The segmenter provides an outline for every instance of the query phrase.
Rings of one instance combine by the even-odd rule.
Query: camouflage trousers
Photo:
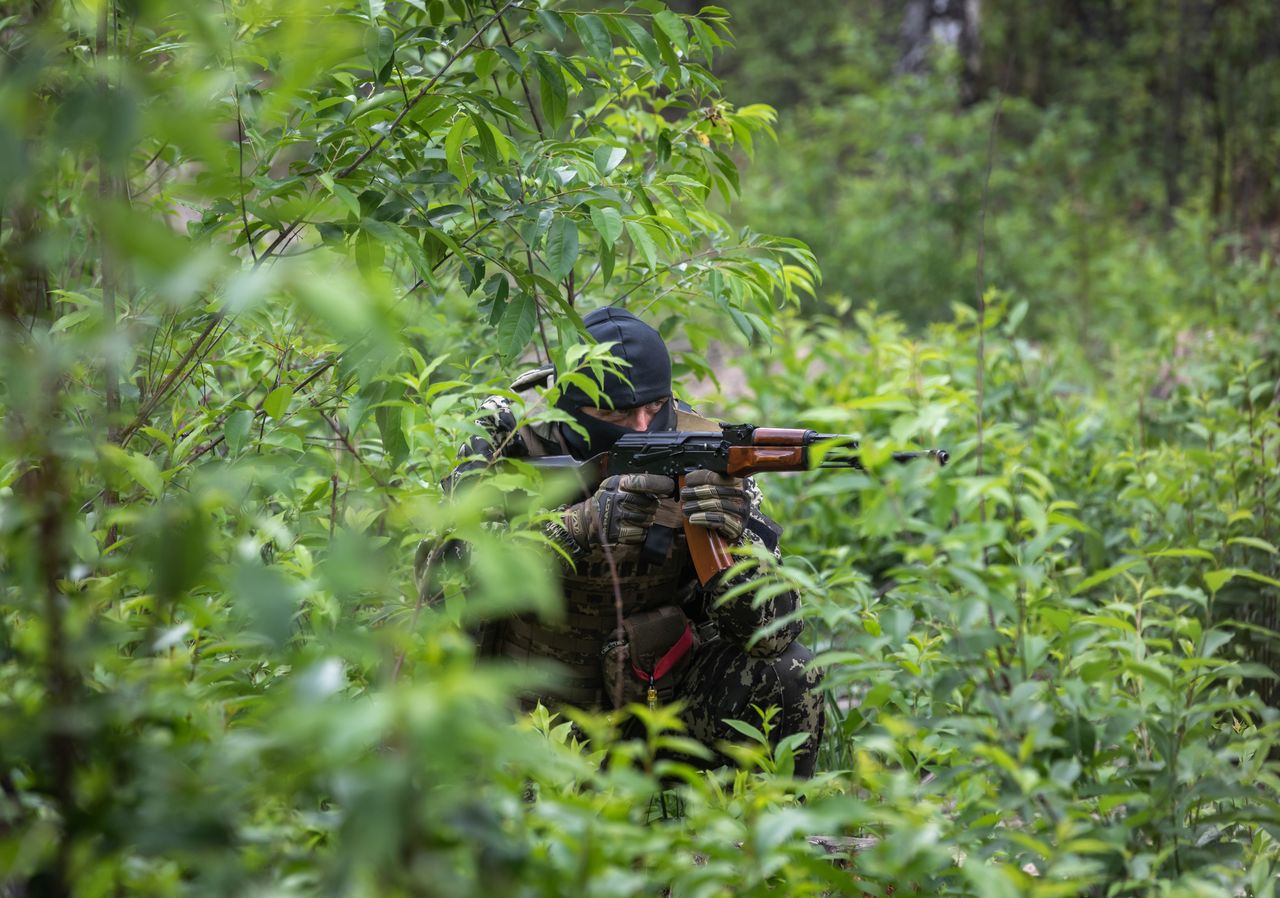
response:
[[[810,737],[796,751],[795,776],[810,778],[814,772],[825,719],[822,695],[820,670],[809,668],[813,654],[797,641],[777,656],[755,657],[748,654],[739,646],[722,639],[699,648],[685,679],[682,693],[686,704],[682,716],[690,736],[712,749],[721,741],[742,741],[744,737],[723,721],[727,719],[740,720],[759,727],[760,717],[753,705],[761,709],[778,708],[770,738],[774,742],[796,733],[809,733]],[[713,764],[733,763],[721,754]]]

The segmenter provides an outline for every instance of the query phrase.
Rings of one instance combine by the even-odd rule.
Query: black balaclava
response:
[[[617,409],[632,408],[671,396],[671,364],[668,350],[658,331],[640,320],[630,312],[612,306],[591,311],[583,320],[587,330],[597,342],[612,342],[611,355],[630,364],[621,366],[625,381],[614,373],[606,373],[601,390]],[[581,413],[580,407],[595,407],[606,403],[591,397],[575,385],[569,385],[555,406],[570,415],[588,434],[586,439],[566,425],[561,424],[561,432],[574,456],[583,458],[608,450],[621,436],[634,431]],[[645,432],[659,432],[673,429],[675,422],[673,403],[669,401],[654,418]]]

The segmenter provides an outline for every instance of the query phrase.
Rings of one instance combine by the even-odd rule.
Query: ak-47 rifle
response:
[[[721,425],[721,431],[679,431],[625,434],[607,451],[581,462],[570,456],[547,456],[528,460],[540,467],[575,471],[585,485],[593,487],[609,476],[636,473],[662,474],[676,480],[678,490],[683,488],[686,475],[700,468],[736,478],[767,472],[807,471],[816,468],[864,469],[857,451],[858,441],[850,436],[817,433],[811,430],[759,427],[748,424]],[[699,580],[705,585],[718,574],[732,566],[733,559],[725,541],[717,532],[690,524],[686,518],[684,529]],[[931,458],[944,466],[950,458],[946,449],[893,452],[893,460],[903,463],[919,458]],[[812,450],[816,444],[827,444],[827,450],[814,465]]]

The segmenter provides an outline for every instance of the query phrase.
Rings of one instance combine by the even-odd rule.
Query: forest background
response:
[[[1263,0],[836,3],[657,3],[232,0],[216,4],[45,1],[0,8],[0,896],[141,894],[672,895],[1274,895],[1280,866],[1275,661],[1280,375],[1280,184],[1280,20]],[[581,714],[584,748],[561,717],[511,722],[510,696],[530,675],[475,662],[461,626],[478,614],[557,612],[556,587],[538,525],[561,487],[525,470],[499,470],[464,501],[444,502],[439,487],[482,399],[540,360],[587,385],[603,361],[579,336],[581,311],[617,301],[647,316],[675,346],[680,392],[726,418],[858,433],[868,471],[767,478],[768,508],[789,530],[767,587],[801,589],[808,635],[827,670],[829,728],[814,781],[789,778],[795,746],[770,741],[767,716],[739,723],[741,770],[703,775],[654,754],[680,741],[669,712],[637,710],[651,738],[617,744],[608,717]],[[471,565],[414,576],[413,561],[451,537],[472,545]],[[883,465],[888,449],[945,445],[956,460],[945,469]],[[665,784],[681,801],[674,819],[652,800]],[[487,524],[501,502],[511,526]]]

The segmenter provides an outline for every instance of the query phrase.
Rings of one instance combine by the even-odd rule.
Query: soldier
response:
[[[796,775],[812,776],[824,720],[818,672],[809,665],[813,655],[797,641],[803,623],[794,617],[799,598],[793,590],[758,598],[749,591],[726,602],[719,601],[728,590],[761,576],[758,570],[701,588],[694,573],[682,527],[684,518],[718,532],[732,546],[758,545],[778,557],[781,528],[760,511],[760,493],[754,482],[699,470],[688,476],[676,502],[676,484],[668,477],[646,474],[609,477],[592,494],[559,508],[560,516],[546,531],[570,559],[560,570],[567,611],[562,622],[550,623],[528,615],[487,623],[477,635],[481,654],[511,659],[555,659],[565,671],[552,693],[529,697],[552,707],[564,704],[593,708],[635,701],[681,700],[688,733],[707,746],[741,737],[722,721],[759,719],[752,706],[779,708],[772,738],[809,733],[796,758]],[[603,406],[575,386],[566,387],[556,405],[585,430],[585,436],[562,424],[546,423],[519,428],[506,400],[498,396],[484,402],[482,424],[490,435],[464,445],[453,481],[499,452],[508,458],[569,454],[581,460],[607,450],[626,432],[719,429],[672,397],[670,356],[659,333],[624,309],[602,308],[583,319],[594,340],[614,343],[610,353],[621,362],[626,379],[608,373],[600,385],[611,406]],[[543,368],[513,385],[517,391],[546,380],[553,372]]]

